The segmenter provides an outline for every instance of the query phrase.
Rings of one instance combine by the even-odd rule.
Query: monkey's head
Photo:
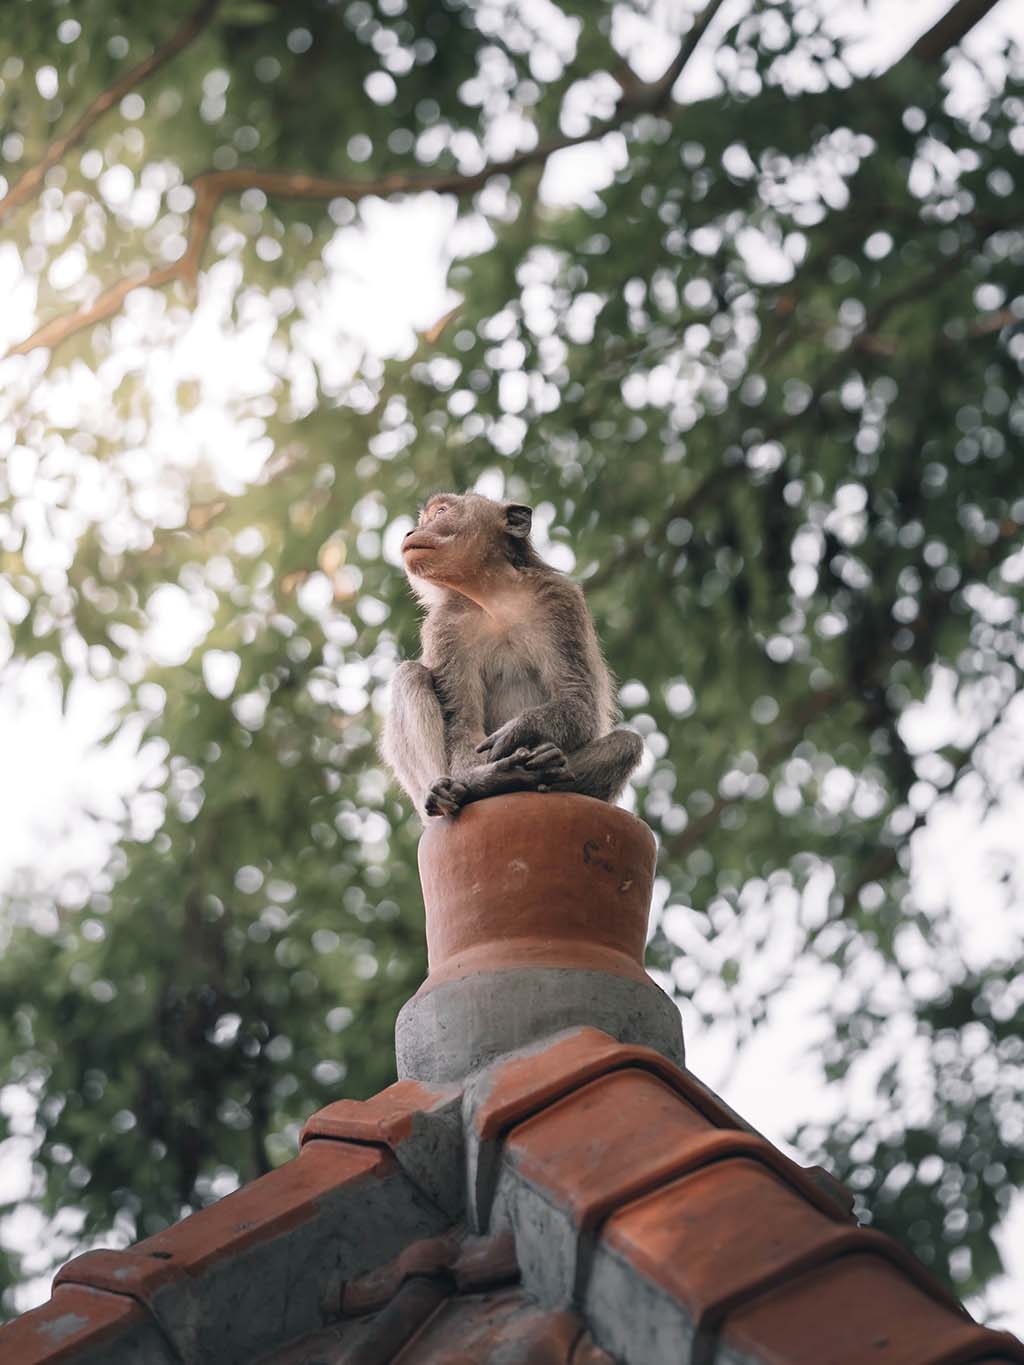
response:
[[[476,493],[457,494],[439,493],[431,497],[422,508],[418,523],[403,539],[402,554],[405,569],[416,591],[432,585],[457,591],[476,588],[510,567],[520,569],[541,563],[529,540],[533,509],[521,504],[497,502]]]

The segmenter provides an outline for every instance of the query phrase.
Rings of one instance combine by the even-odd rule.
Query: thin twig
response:
[[[692,520],[705,504],[748,469],[743,461],[730,464],[722,462],[715,465],[694,488],[682,498],[669,505],[655,526],[636,538],[625,542],[584,584],[588,593],[600,588],[619,576],[623,568],[642,561],[649,547],[663,545],[670,522],[682,518]],[[877,351],[877,330],[896,309],[930,291],[960,268],[966,248],[943,260],[935,270],[914,279],[879,303],[866,320],[863,333],[874,338]],[[849,348],[838,351],[823,369],[813,389],[811,402],[803,410],[783,414],[763,432],[763,440],[778,440],[799,421],[807,409],[816,406],[850,363],[850,353],[870,348],[858,346],[858,338],[854,338]]]
[[[588,594],[617,579],[623,568],[640,562],[646,555],[648,547],[662,545],[671,522],[681,519],[692,521],[711,496],[732,479],[737,472],[745,472],[746,466],[742,464],[732,465],[722,463],[717,465],[685,496],[672,502],[659,519],[657,524],[641,536],[624,542],[619,550],[606,559],[605,564],[586,580],[584,585]]]
[[[684,38],[675,57],[661,77],[652,82],[643,82],[633,77],[616,77],[624,91],[620,105],[624,105],[630,112],[657,112],[668,104],[674,87],[725,0],[710,0],[704,10],[697,16]]]
[[[96,97],[68,132],[50,143],[39,160],[26,170],[0,201],[0,222],[37,194],[48,171],[62,160],[68,151],[83,141],[100,118],[127,94],[189,45],[208,26],[220,0],[201,0],[201,2],[174,34],[145,59]]]

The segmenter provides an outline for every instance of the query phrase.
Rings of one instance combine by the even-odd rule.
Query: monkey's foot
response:
[[[446,816],[455,814],[467,800],[468,790],[464,783],[451,777],[441,777],[429,789],[424,805],[427,816]]]
[[[519,748],[504,758],[477,767],[464,774],[466,793],[462,800],[462,805],[493,796],[522,791],[563,790],[568,771],[564,754],[553,744],[545,743],[532,748]]]

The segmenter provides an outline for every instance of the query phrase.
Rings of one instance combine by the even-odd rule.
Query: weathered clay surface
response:
[[[425,905],[430,987],[474,972],[526,966],[561,966],[610,972],[635,979],[646,979],[642,968],[656,851],[654,836],[642,821],[606,803],[578,795],[519,793],[475,803],[453,818],[437,820],[424,833],[418,854]]]
[[[156,1323],[140,1304],[125,1296],[116,1296],[83,1286],[61,1285],[49,1301],[0,1328],[0,1361],[14,1365],[176,1365],[175,1358]]]
[[[324,1308],[339,1284],[392,1258],[413,1240],[444,1232],[449,1220],[405,1177],[392,1155],[379,1147],[317,1138],[306,1143],[298,1157],[214,1204],[125,1251],[96,1250],[73,1259],[57,1274],[56,1288],[84,1287],[145,1308],[178,1361],[246,1365],[280,1341],[323,1321]],[[136,1357],[141,1362],[163,1360],[153,1353]]]

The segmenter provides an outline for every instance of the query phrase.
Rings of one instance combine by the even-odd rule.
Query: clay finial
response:
[[[643,959],[656,853],[655,837],[642,821],[604,802],[577,795],[520,793],[479,802],[453,817],[431,823],[420,842],[419,861],[426,913],[429,976],[399,1017],[396,1040],[400,1076],[433,1081],[459,1079],[502,1054],[573,1026],[590,1024],[625,1042],[648,1044],[681,1064],[683,1049],[678,1010],[643,970]]]

